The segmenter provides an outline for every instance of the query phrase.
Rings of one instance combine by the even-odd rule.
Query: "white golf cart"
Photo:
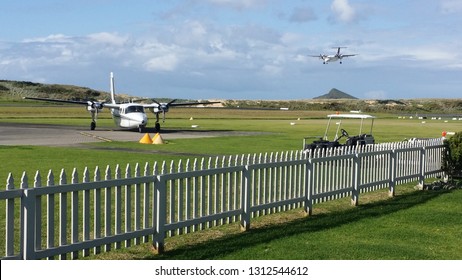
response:
[[[317,140],[315,140],[311,143],[307,143],[307,140],[314,137],[305,137],[303,143],[303,150],[314,150],[318,148],[327,148],[334,147],[347,146],[370,145],[375,144],[375,140],[372,134],[373,125],[375,117],[370,115],[351,113],[353,114],[336,114],[328,115],[328,121],[324,136],[322,137],[316,137]],[[359,132],[356,136],[352,136],[341,126],[346,124],[346,120],[350,120],[353,119],[360,120]],[[330,129],[332,120],[336,125],[335,135],[331,141],[328,138],[329,133],[331,133]],[[368,132],[364,132],[363,128],[366,122],[370,122],[370,129]],[[343,138],[347,139],[343,144],[338,141]]]

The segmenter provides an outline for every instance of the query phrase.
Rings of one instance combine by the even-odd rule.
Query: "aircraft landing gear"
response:
[[[141,124],[138,128],[139,133],[142,133],[144,131],[145,127],[146,126],[141,126]]]
[[[158,132],[160,131],[161,127],[159,122],[156,122],[155,125],[155,131]]]
[[[90,110],[89,108],[91,115],[92,121],[90,126],[90,130],[95,130],[96,126],[96,125],[98,110],[96,109],[91,108]]]

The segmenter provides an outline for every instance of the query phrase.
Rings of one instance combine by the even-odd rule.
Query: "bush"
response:
[[[442,170],[451,178],[458,177],[462,176],[462,132],[458,132],[449,139],[445,139],[443,143],[444,147],[443,155]]]

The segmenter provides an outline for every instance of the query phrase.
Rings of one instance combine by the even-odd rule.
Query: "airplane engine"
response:
[[[150,111],[155,114],[159,112],[159,110],[156,106],[156,108],[151,108],[153,107],[149,108]]]
[[[96,112],[94,111],[98,110],[90,105],[88,107],[87,105],[87,110],[90,112]]]
[[[160,110],[160,111],[165,113],[169,111],[169,107],[170,103],[161,103]]]
[[[87,104],[88,102],[87,110],[91,112],[100,112],[101,109],[103,109],[103,103],[99,102],[88,101]]]

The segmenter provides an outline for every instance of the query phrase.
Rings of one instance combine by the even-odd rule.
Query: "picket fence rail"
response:
[[[414,143],[402,142],[350,148],[325,149],[312,152],[300,151],[197,159],[151,165],[147,162],[142,171],[139,163],[133,168],[127,164],[124,174],[118,164],[113,171],[108,165],[102,177],[100,168],[96,166],[92,181],[89,169],[85,168],[81,181],[75,168],[69,177],[63,168],[56,184],[54,173],[50,170],[43,186],[41,173],[37,171],[30,188],[28,175],[24,172],[17,189],[13,175],[9,174],[6,184],[6,190],[0,191],[0,202],[5,205],[5,227],[2,232],[5,244],[1,259],[74,259],[151,241],[159,252],[163,251],[166,237],[183,234],[238,221],[244,231],[250,229],[252,217],[303,207],[310,216],[314,204],[349,196],[353,205],[358,205],[360,193],[387,188],[390,195],[394,195],[396,185],[416,180],[423,184],[424,178],[441,176],[442,139],[433,139]]]

